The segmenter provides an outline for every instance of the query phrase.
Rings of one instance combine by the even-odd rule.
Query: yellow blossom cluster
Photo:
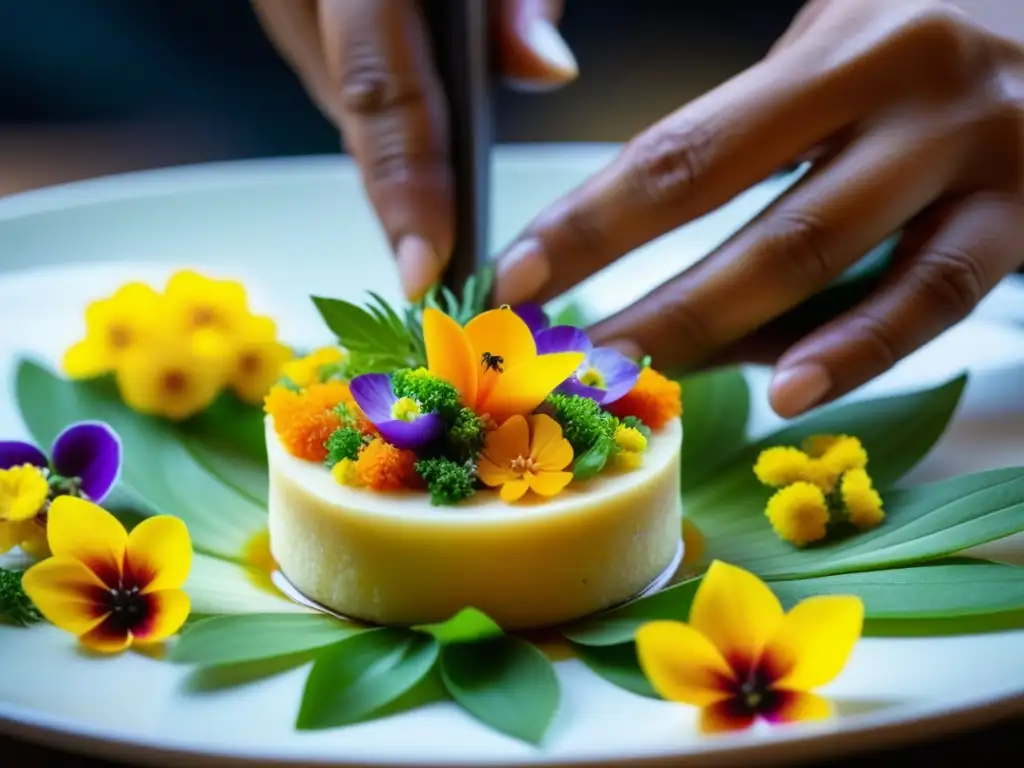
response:
[[[858,438],[845,435],[815,435],[805,440],[801,448],[786,446],[772,447],[761,452],[754,466],[754,473],[762,484],[779,490],[768,500],[765,512],[777,536],[799,547],[824,539],[831,528],[847,523],[861,530],[873,528],[884,520],[882,500],[866,470],[868,456]]]
[[[259,404],[280,375],[283,366],[294,357],[290,348],[278,341],[276,324],[271,318],[251,313],[244,287],[238,281],[213,279],[185,269],[172,275],[162,293],[141,282],[127,283],[110,296],[90,304],[85,311],[85,337],[67,350],[63,362],[64,372],[73,379],[87,379],[114,374],[123,401],[136,411],[182,421],[204,410],[227,388],[245,403]]]

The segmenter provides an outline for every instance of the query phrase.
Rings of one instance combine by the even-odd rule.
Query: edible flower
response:
[[[635,386],[622,397],[609,404],[608,409],[619,418],[635,417],[652,429],[660,429],[669,422],[680,417],[682,413],[682,394],[680,384],[647,366],[641,368]]]
[[[191,567],[192,547],[186,525],[178,518],[164,515],[151,517],[138,524],[129,534],[114,516],[91,502],[64,495],[54,500],[49,510],[48,539],[53,556],[32,566],[22,576],[23,589],[45,618],[58,627],[76,636],[84,646],[99,652],[118,652],[134,644],[148,645],[160,642],[177,632],[188,617],[191,601],[182,589]]]
[[[543,413],[527,417],[519,415],[511,417],[495,430],[489,433],[477,469],[478,478],[487,486],[500,488],[500,498],[507,503],[517,501],[530,490],[539,495],[549,497],[559,494],[573,478],[572,473],[566,470],[573,460],[573,448],[563,436],[561,427],[555,420]]]
[[[715,560],[698,587],[690,611],[689,622],[655,621],[642,625],[635,636],[639,664],[657,693],[665,699],[700,707],[700,729],[706,733],[746,729],[758,720],[780,723],[827,718],[832,713],[829,702],[811,691],[832,681],[843,670],[862,631],[864,610],[859,597],[834,595],[809,597],[784,614],[778,599],[760,579],[744,570]]]
[[[614,442],[616,450],[612,457],[615,468],[621,471],[631,471],[636,469],[641,465],[642,455],[647,449],[647,438],[639,429],[620,424],[614,434]]]
[[[804,440],[801,449],[791,446],[777,446],[766,449],[760,453],[754,467],[755,474],[761,483],[767,486],[779,488],[801,481],[815,484],[826,492],[831,491],[840,475],[850,470],[866,468],[868,456],[859,439],[846,435],[813,435]]]
[[[336,430],[345,426],[358,425],[362,432],[365,420],[353,398],[348,385],[343,382],[334,380],[326,382],[313,384],[300,392],[296,392],[284,386],[274,386],[265,399],[264,409],[273,419],[273,425],[285,449],[292,455],[309,461],[322,462],[328,457],[327,443]]]
[[[429,372],[454,386],[459,393],[462,404],[499,425],[512,416],[530,413],[583,362],[584,355],[578,351],[538,355],[533,335],[524,321],[509,308],[490,310],[474,317],[464,328],[448,315],[434,308],[426,308],[423,314],[423,331]]]
[[[440,414],[424,412],[420,402],[410,397],[396,397],[388,374],[372,373],[355,377],[350,383],[351,394],[363,412],[379,431],[384,440],[399,449],[410,450],[429,443],[441,435],[444,425]]]
[[[340,470],[334,476],[336,481],[357,485],[363,485],[375,491],[394,491],[408,487],[410,483],[418,478],[415,472],[416,456],[410,451],[400,449],[378,437],[371,440],[360,452],[354,464],[354,475],[345,470]]]
[[[47,556],[46,531],[48,502],[60,495],[76,496],[101,503],[116,483],[121,470],[122,450],[120,438],[109,425],[101,422],[79,422],[69,426],[58,435],[50,448],[50,457],[32,443],[18,441],[0,441],[0,553],[20,545],[28,554],[38,557]]]
[[[248,318],[248,302],[244,286],[239,281],[210,278],[191,270],[180,270],[172,275],[165,286],[164,295],[164,304],[170,328],[175,333],[188,334],[203,330],[213,330],[228,336],[234,336]]]
[[[250,315],[241,321],[233,341],[227,345],[226,353],[229,359],[228,370],[228,385],[243,402],[253,405],[261,405],[267,393],[280,376],[282,368],[293,356],[292,350],[278,340],[276,323],[269,317]]]
[[[584,353],[584,359],[574,373],[558,387],[560,391],[592,399],[603,405],[607,405],[619,399],[635,387],[641,367],[614,349],[595,347],[585,332],[572,326],[556,326],[541,331],[535,336],[538,354],[574,351]]]
[[[550,320],[541,305],[534,303],[525,303],[513,307],[513,311],[524,321],[534,336],[550,326]]]
[[[316,382],[320,381],[323,370],[328,366],[337,366],[345,361],[345,353],[335,345],[317,349],[305,356],[286,363],[283,367],[281,372],[283,376],[299,388],[304,388]]]

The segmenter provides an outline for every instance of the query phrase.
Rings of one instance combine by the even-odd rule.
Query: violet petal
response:
[[[550,321],[547,315],[539,304],[533,303],[524,303],[513,308],[513,312],[520,317],[529,328],[534,337],[541,331],[549,327]]]
[[[603,403],[607,393],[602,389],[585,385],[574,375],[558,386],[558,391],[567,395],[573,395],[594,400],[599,404]]]
[[[0,441],[0,470],[8,469],[26,464],[42,468],[48,467],[48,461],[44,453],[32,444],[19,441]]]
[[[405,450],[411,450],[426,444],[439,437],[443,430],[443,421],[437,413],[427,413],[407,422],[397,418],[374,423],[381,435],[386,441],[397,448]]]
[[[350,383],[350,391],[357,404],[370,421],[379,427],[382,423],[393,419],[392,408],[397,399],[392,387],[390,378],[387,374],[379,373],[372,373],[354,377]]]
[[[589,352],[593,347],[592,343],[586,333],[580,329],[572,326],[555,326],[539,332],[536,336],[537,355],[572,351]]]
[[[640,366],[616,350],[610,348],[600,347],[594,349],[589,353],[585,364],[597,370],[604,380],[606,394],[600,402],[604,405],[614,402],[624,396],[635,386],[640,374]]]
[[[120,473],[122,458],[122,447],[120,438],[110,426],[102,422],[79,422],[68,427],[57,436],[51,450],[52,467],[56,473],[64,477],[80,477],[82,490],[90,500],[96,503],[102,502],[116,483]]]

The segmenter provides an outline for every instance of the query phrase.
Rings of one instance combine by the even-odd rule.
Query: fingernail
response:
[[[517,304],[530,300],[540,291],[550,278],[550,264],[539,241],[530,239],[515,244],[498,262],[496,269],[494,299],[497,304]]]
[[[810,363],[798,365],[778,372],[774,377],[769,388],[769,400],[774,411],[783,418],[791,418],[798,415],[820,403],[832,388],[833,382],[827,370],[819,364]]]
[[[439,260],[430,245],[421,237],[414,235],[402,237],[396,250],[396,260],[404,293],[411,302],[419,301],[439,276]]]
[[[576,77],[579,71],[577,62],[569,47],[555,26],[547,19],[538,17],[532,20],[526,30],[526,41],[537,56],[543,59],[551,67],[562,72],[569,77]]]
[[[600,345],[614,349],[631,360],[639,362],[644,357],[643,352],[639,345],[633,341],[628,339],[616,339]]]
[[[523,93],[545,93],[554,91],[560,89],[565,85],[565,81],[543,80],[533,80],[517,78],[505,78],[504,82],[510,89]]]

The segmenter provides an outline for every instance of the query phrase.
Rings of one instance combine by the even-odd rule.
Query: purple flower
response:
[[[538,333],[546,329],[550,326],[550,321],[543,309],[539,304],[533,303],[524,303],[513,308],[513,312],[522,319],[529,328],[532,334],[536,337]]]
[[[574,374],[558,388],[562,392],[592,399],[602,405],[607,405],[621,398],[635,386],[640,373],[640,366],[612,348],[595,347],[584,331],[571,326],[555,326],[536,333],[537,354],[544,354],[571,351],[585,352],[585,358]]]
[[[110,426],[102,422],[79,422],[69,426],[56,437],[50,450],[50,458],[32,444],[18,441],[0,441],[0,470],[28,464],[50,471],[51,493],[58,495],[78,495],[98,504],[104,500],[116,483],[120,473],[122,460],[122,448],[120,438]]]
[[[410,398],[398,398],[394,392],[388,374],[374,373],[355,377],[350,383],[350,389],[353,397],[366,416],[376,427],[385,440],[399,449],[410,450],[434,440],[443,432],[442,418],[436,413],[423,413],[419,403]]]

